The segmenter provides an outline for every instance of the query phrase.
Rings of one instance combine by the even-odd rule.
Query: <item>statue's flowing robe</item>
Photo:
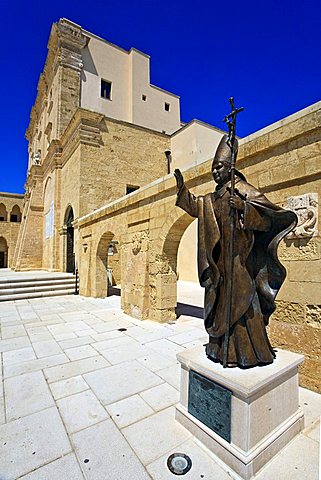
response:
[[[246,199],[244,212],[236,210],[235,216],[232,297],[232,311],[229,329],[228,366],[248,367],[272,362],[275,355],[269,341],[265,328],[275,307],[274,301],[287,273],[277,257],[277,245],[296,225],[297,219],[295,214],[273,204],[261,193],[245,181],[237,176],[236,185],[239,196]],[[206,353],[211,360],[222,362],[224,336],[227,329],[227,270],[229,246],[231,233],[229,213],[230,213],[228,183],[214,192],[196,198],[184,185],[178,192],[176,204],[192,216],[198,218],[198,272],[200,284],[205,288],[204,311],[205,328],[209,335],[209,342],[206,347]]]

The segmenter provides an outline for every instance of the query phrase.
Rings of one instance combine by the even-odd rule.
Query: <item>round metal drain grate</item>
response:
[[[192,462],[190,458],[190,457],[183,453],[175,453],[171,455],[170,455],[167,460],[167,465],[169,469],[173,474],[178,475],[184,475],[190,470],[192,466]]]

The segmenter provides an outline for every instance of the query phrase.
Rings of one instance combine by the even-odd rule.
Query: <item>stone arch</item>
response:
[[[163,227],[162,232],[160,236],[161,240],[161,251],[162,255],[166,257],[172,270],[176,273],[177,269],[177,258],[178,248],[182,237],[189,225],[193,222],[194,218],[188,214],[184,212],[180,212],[171,216]]]
[[[7,268],[8,266],[8,245],[6,240],[4,237],[0,237],[0,268]]]
[[[68,204],[68,205],[65,212],[64,219],[64,226],[68,226],[68,222],[69,224],[71,220],[72,222],[74,218],[74,213],[71,204]],[[72,221],[71,219],[72,217]]]
[[[157,262],[157,268],[152,269],[154,278],[150,278],[150,284],[155,287],[155,299],[151,298],[152,309],[151,316],[158,321],[166,321],[176,319],[175,309],[177,304],[177,257],[179,245],[182,237],[185,231],[194,219],[189,215],[181,210],[177,210],[170,215],[164,224],[159,235],[159,240],[155,246],[155,251]]]
[[[15,222],[20,223],[21,221],[21,211],[19,206],[18,205],[14,205],[11,211],[10,216],[10,222]]]
[[[74,217],[74,212],[72,206],[68,205],[65,212],[64,221],[64,227],[66,231],[65,259],[66,272],[73,273],[75,272],[75,265],[74,242],[74,229],[73,225]]]
[[[101,235],[97,246],[95,264],[96,262],[95,283],[95,292],[97,297],[106,297],[109,293],[109,287],[120,283],[120,258],[119,245],[115,238],[114,232],[108,231]]]
[[[0,221],[7,221],[7,210],[4,204],[2,203],[0,203]]]

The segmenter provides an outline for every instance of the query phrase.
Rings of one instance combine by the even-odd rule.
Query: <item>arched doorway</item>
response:
[[[7,268],[8,264],[8,246],[6,241],[4,237],[0,237],[0,268]]]
[[[66,272],[75,273],[75,265],[74,244],[74,229],[72,223],[74,220],[74,214],[73,210],[71,206],[69,206],[66,211],[65,218],[65,222],[64,222],[66,229]]]
[[[95,289],[97,297],[105,297],[113,294],[120,295],[120,251],[118,242],[116,241],[112,232],[106,232],[101,237],[97,246],[96,259],[96,285]]]

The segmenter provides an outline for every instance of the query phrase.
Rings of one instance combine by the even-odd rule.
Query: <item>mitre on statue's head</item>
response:
[[[232,151],[230,147],[227,142],[228,140],[228,136],[226,133],[222,138],[216,150],[215,155],[213,161],[212,167],[216,165],[220,162],[221,163],[231,165],[232,153]],[[236,157],[238,150],[238,141],[235,137],[234,145],[234,149],[235,157]]]

